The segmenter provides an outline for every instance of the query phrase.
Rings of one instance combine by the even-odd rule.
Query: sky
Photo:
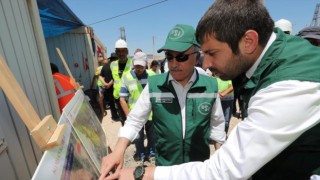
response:
[[[168,32],[177,24],[188,24],[196,27],[199,20],[214,1],[212,0],[89,0],[63,0],[79,19],[85,24],[93,28],[95,34],[99,39],[107,48],[107,57],[114,51],[115,42],[120,38],[120,27],[124,27],[129,51],[129,55],[133,55],[135,49],[139,48],[148,54],[160,55],[156,51],[164,45]],[[320,0],[264,0],[266,6],[270,14],[274,21],[284,18],[292,22],[293,26],[293,34],[296,34],[305,27],[310,26],[313,18],[317,3],[320,3]]]

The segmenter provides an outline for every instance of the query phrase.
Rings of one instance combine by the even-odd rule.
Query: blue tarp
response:
[[[66,32],[70,31],[79,27],[84,26],[83,22],[76,16],[62,0],[37,0],[38,7],[41,21],[44,34],[45,38],[47,38],[57,36],[65,33]]]

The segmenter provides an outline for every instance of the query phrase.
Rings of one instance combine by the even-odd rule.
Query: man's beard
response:
[[[220,79],[225,80],[232,80],[239,76],[240,74],[244,73],[249,70],[252,65],[251,61],[246,57],[240,53],[238,55],[234,55],[231,57],[232,59],[226,66],[223,72],[215,68],[209,68],[213,75],[218,75]]]

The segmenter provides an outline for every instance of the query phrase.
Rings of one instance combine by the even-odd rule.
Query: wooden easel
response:
[[[77,90],[81,88],[81,87],[75,80],[65,60],[64,57],[61,52],[59,48],[56,48],[57,51],[60,57],[62,62],[64,65],[64,66],[66,69],[70,78],[72,79],[72,82]]]
[[[7,65],[5,60],[0,53],[0,86],[12,104],[27,127],[35,141],[40,147],[41,149],[46,150],[50,149],[60,144],[66,125],[58,125],[51,115],[46,116],[42,121],[27,98],[24,92]]]

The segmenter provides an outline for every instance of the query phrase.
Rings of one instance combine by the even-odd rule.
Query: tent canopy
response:
[[[84,24],[69,8],[62,0],[37,0],[38,7],[41,21],[44,34],[45,38],[47,38],[57,36],[65,33],[66,32],[70,31],[79,27],[84,26]]]

